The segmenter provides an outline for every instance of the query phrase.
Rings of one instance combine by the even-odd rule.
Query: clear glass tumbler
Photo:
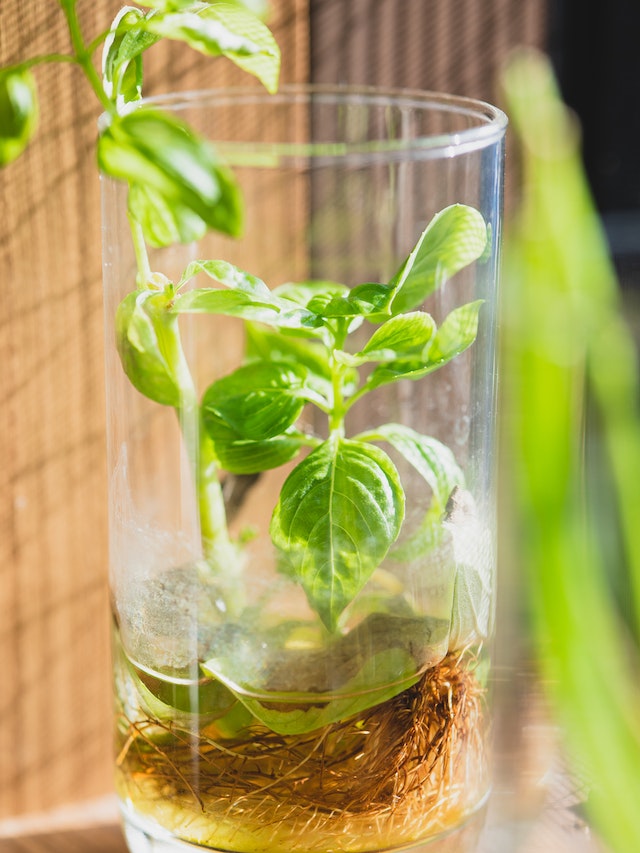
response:
[[[103,180],[111,584],[113,611],[117,789],[132,853],[202,849],[251,853],[473,849],[490,787],[487,738],[491,713],[487,692],[495,592],[494,422],[495,418],[495,310],[501,215],[505,116],[488,104],[430,93],[295,87],[272,96],[253,90],[200,92],[159,99],[156,105],[187,120],[206,136],[233,171],[244,195],[245,229],[237,240],[210,233],[197,243],[150,251],[152,298],[144,303],[138,291],[124,184]],[[147,346],[156,347],[142,370],[171,367],[175,385],[147,387],[122,369]]]

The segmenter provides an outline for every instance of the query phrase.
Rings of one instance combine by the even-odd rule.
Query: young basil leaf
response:
[[[175,203],[192,211],[211,228],[233,236],[239,236],[242,222],[242,203],[239,189],[230,170],[219,161],[212,148],[181,121],[150,108],[140,108],[124,115],[115,117],[101,135],[98,142],[98,163],[104,173],[132,184],[145,184],[161,195],[167,204]]]
[[[245,439],[234,430],[212,410],[208,408],[204,419],[205,427],[214,445],[214,452],[220,467],[233,474],[253,474],[279,467],[293,459],[302,447],[301,438],[294,432],[265,439],[257,440]]]
[[[322,306],[335,297],[346,296],[349,292],[349,288],[343,284],[326,280],[310,280],[301,282],[288,282],[273,289],[273,293],[281,298],[289,300],[302,307],[309,308],[310,304],[315,300]]]
[[[303,587],[311,606],[330,630],[334,630],[341,613],[364,586],[399,534],[404,514],[404,493],[395,466],[384,452],[372,445],[333,436],[321,444],[291,472],[284,484],[272,518],[270,530],[274,545],[283,551],[289,564],[287,570]]]
[[[126,296],[118,307],[115,320],[117,349],[126,375],[137,390],[155,402],[179,408],[182,396],[179,380],[168,353],[174,351],[178,338],[177,317],[166,311],[166,296],[156,291],[135,291]]]
[[[434,335],[436,328],[435,322],[431,316],[424,312],[413,312],[393,317],[388,320],[376,330],[362,350],[352,356],[342,353],[336,353],[337,359],[345,363],[358,365],[373,361],[384,362],[406,359],[415,360],[423,351]]]
[[[462,487],[464,483],[464,475],[449,447],[434,438],[423,435],[405,425],[390,423],[381,426],[365,436],[370,441],[386,441],[411,464],[430,486],[433,495],[431,507],[436,506],[439,513],[443,513],[450,496],[456,487]]]
[[[390,310],[395,315],[408,311],[418,306],[433,292],[438,289],[453,275],[483,255],[487,239],[487,229],[483,216],[475,209],[466,205],[456,204],[444,209],[435,215],[421,236],[415,247],[389,284],[395,290]]]
[[[175,11],[195,6],[194,0],[141,0],[139,5],[147,8],[151,8],[160,11]],[[204,0],[204,2],[208,2],[211,0]]]
[[[479,300],[456,308],[449,314],[419,357],[393,360],[380,365],[374,369],[367,379],[367,385],[370,390],[379,386],[403,379],[417,380],[445,365],[469,347],[476,338],[478,326],[478,315],[483,300]]]
[[[144,29],[158,37],[184,41],[196,50],[210,56],[225,56],[244,70],[258,78],[269,92],[274,93],[277,89],[280,65],[280,52],[272,33],[257,17],[241,6],[231,3],[219,3],[211,4],[195,3],[176,11],[168,11],[147,15],[144,24]]]
[[[442,323],[435,335],[428,352],[429,361],[439,365],[447,363],[465,350],[475,341],[478,329],[479,312],[484,300],[477,300],[461,306],[452,310]]]
[[[35,79],[29,70],[21,71],[0,71],[0,167],[7,165],[20,156],[35,133],[38,120],[38,106]]]
[[[189,264],[182,276],[179,288],[199,273],[204,273],[217,282],[237,293],[246,294],[248,298],[245,302],[226,300],[220,295],[223,291],[212,289],[196,290],[179,295],[175,301],[175,310],[182,312],[215,313],[231,314],[249,320],[258,321],[294,333],[298,331],[306,336],[314,336],[315,330],[323,322],[316,315],[303,308],[299,308],[290,300],[280,298],[275,291],[271,291],[262,280],[225,261],[219,260],[198,261]],[[227,305],[237,305],[238,310],[233,311],[225,310]]]
[[[265,283],[260,279],[223,260],[197,260],[190,263],[185,269],[178,285],[178,289],[200,273],[204,273],[210,278],[230,289],[244,292],[259,300],[263,304],[274,304],[272,293]]]
[[[325,318],[354,317],[365,317],[371,315],[379,316],[381,311],[388,305],[391,295],[391,291],[388,285],[368,283],[350,289],[346,288],[344,292],[337,294],[325,293],[319,294],[309,302],[308,308]]]
[[[206,390],[202,403],[205,426],[212,417],[217,421],[222,421],[242,439],[258,440],[271,438],[282,434],[294,424],[306,403],[305,391],[306,369],[293,363],[270,361],[249,363],[216,381]]]
[[[126,103],[137,100],[141,97],[143,74],[141,53],[158,39],[143,32],[137,26],[144,16],[140,9],[126,5],[120,11],[112,23],[111,28],[104,45],[102,68],[104,89],[110,99],[118,103],[122,102]]]
[[[197,4],[192,0],[141,0],[140,5],[144,7],[156,9],[160,11],[177,11],[198,5],[202,5],[202,3]],[[224,0],[229,5],[235,5],[243,7],[256,16],[262,19],[266,17],[269,6],[267,0]],[[204,0],[204,2],[211,2],[211,0]]]
[[[139,184],[131,184],[128,197],[129,210],[136,221],[141,225],[147,244],[156,247],[163,247],[178,243],[188,243],[196,241],[203,237],[207,229],[206,223],[191,209],[177,202],[169,203],[163,195],[150,187]]]
[[[244,291],[234,290],[226,290],[219,288],[204,288],[187,291],[179,294],[174,299],[171,309],[175,314],[187,313],[221,315],[236,317],[249,321],[256,321],[267,323],[278,316],[278,308],[267,301],[261,301]]]

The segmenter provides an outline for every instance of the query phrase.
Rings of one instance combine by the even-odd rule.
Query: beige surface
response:
[[[100,795],[111,788],[111,735],[107,622],[102,309],[98,178],[94,164],[96,106],[81,76],[71,67],[55,66],[37,70],[41,104],[40,132],[24,157],[0,174],[0,269],[2,276],[0,333],[0,819]],[[493,98],[496,68],[510,47],[523,41],[540,43],[544,32],[545,0],[493,0],[481,4],[473,0],[323,0],[313,3],[313,72],[316,80],[436,88]],[[67,49],[60,10],[53,0],[0,0],[0,65],[39,52]],[[224,64],[210,63],[191,51],[154,48],[148,76],[148,92],[227,84],[231,79]],[[304,80],[309,72],[307,0],[274,0],[274,27],[286,55],[284,80]],[[94,34],[105,28],[120,4],[115,0],[80,0],[85,30]]]

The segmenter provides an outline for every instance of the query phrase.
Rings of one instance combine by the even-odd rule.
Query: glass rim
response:
[[[271,157],[320,156],[329,157],[395,155],[423,158],[448,158],[483,149],[501,141],[508,125],[508,118],[501,109],[485,101],[468,97],[427,90],[354,85],[312,84],[285,84],[272,94],[256,86],[208,88],[174,92],[148,97],[124,105],[120,112],[125,114],[141,107],[156,107],[172,113],[197,106],[245,106],[253,104],[283,104],[306,100],[322,103],[338,103],[382,107],[396,107],[402,110],[428,110],[465,116],[476,124],[459,130],[417,135],[413,137],[362,142],[273,142],[222,140],[211,137],[212,144],[221,151],[235,151],[245,163],[243,152],[267,152]],[[107,126],[110,117],[104,113],[99,122],[100,131]]]

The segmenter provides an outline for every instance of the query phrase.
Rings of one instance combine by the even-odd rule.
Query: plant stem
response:
[[[143,289],[147,286],[152,274],[146,245],[141,225],[129,212],[128,214],[137,268],[136,283],[139,290]]]
[[[75,0],[59,0],[66,18],[74,54],[75,61],[83,70],[88,81],[101,104],[106,111],[112,114],[116,112],[115,104],[109,99],[105,91],[100,77],[93,64],[92,55],[95,48],[92,42],[91,51],[85,45],[77,12]]]
[[[197,495],[203,551],[206,557],[210,557],[230,547],[224,504],[211,442],[204,429],[196,390],[180,339],[177,316],[173,316],[169,321],[171,328],[167,340],[166,356],[174,368],[177,383],[182,392],[182,402],[178,412],[179,419],[188,457],[191,464]]]
[[[330,352],[330,358],[332,393],[332,405],[329,414],[329,428],[331,434],[344,435],[344,416],[346,411],[343,392],[344,368],[335,357],[335,351],[343,348],[348,329],[346,320],[339,319],[334,330],[334,352]]]
[[[2,72],[18,72],[26,70],[41,64],[52,63],[71,63],[76,64],[77,60],[75,56],[71,54],[55,53],[48,53],[34,56],[15,64],[2,67]]]

